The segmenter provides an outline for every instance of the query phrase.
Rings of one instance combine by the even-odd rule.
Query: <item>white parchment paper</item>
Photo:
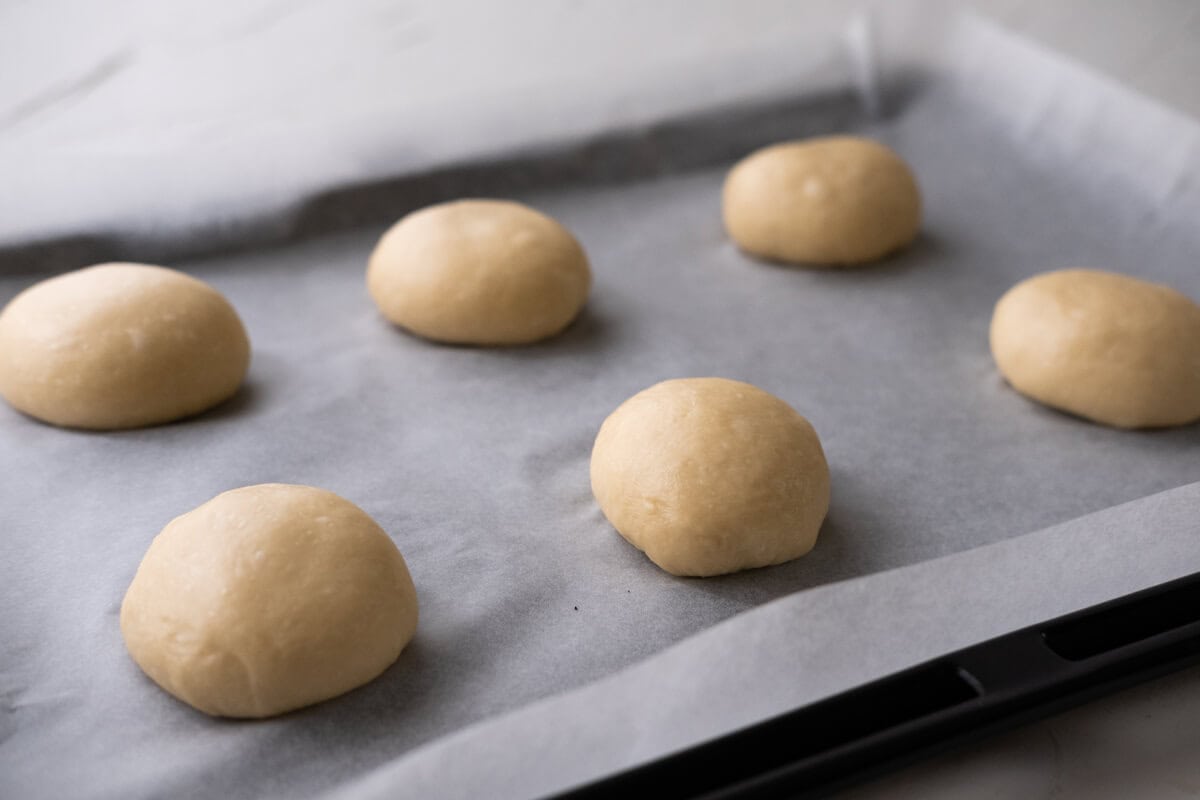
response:
[[[911,249],[879,266],[847,271],[806,271],[753,263],[727,243],[719,223],[721,168],[623,184],[542,191],[521,196],[575,230],[594,263],[596,286],[584,316],[560,338],[536,347],[495,351],[436,346],[405,336],[379,320],[362,287],[366,259],[379,227],[280,248],[178,264],[223,290],[243,315],[256,349],[248,386],[231,404],[195,420],[149,430],[95,435],[54,429],[5,410],[0,414],[0,602],[0,796],[28,797],[532,796],[568,786],[815,699],[958,646],[1199,569],[1200,427],[1145,433],[1108,430],[1030,404],[1001,383],[986,350],[991,305],[1010,284],[1037,271],[1075,265],[1101,266],[1164,281],[1200,298],[1198,127],[994,29],[958,26],[928,75],[888,102],[890,117],[854,127],[890,143],[915,166],[927,203],[923,237]],[[321,485],[359,503],[391,533],[409,561],[423,606],[417,639],[382,678],[348,696],[280,718],[251,724],[208,719],[163,694],[127,659],[116,624],[120,599],[149,541],[170,518],[231,487],[272,480]],[[833,507],[814,553],[789,565],[711,580],[678,580],[658,570],[611,531],[591,500],[586,469],[591,441],[603,417],[628,395],[663,378],[712,374],[747,380],[779,395],[811,419],[824,441],[833,473]],[[0,277],[4,301],[32,278]]]

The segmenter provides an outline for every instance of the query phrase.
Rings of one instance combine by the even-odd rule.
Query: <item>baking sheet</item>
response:
[[[580,689],[443,738],[332,794],[334,800],[371,800],[396,797],[540,797],[584,783],[748,725],[965,646],[1194,571],[1200,564],[1196,543],[1200,484],[1192,484],[1028,535],[930,561],[801,592],[717,625],[642,663]],[[1195,669],[1185,689],[1200,684]],[[884,784],[878,796],[891,796]]]
[[[844,114],[845,125],[887,140],[915,165],[927,203],[923,237],[912,249],[874,268],[816,273],[749,262],[726,241],[719,225],[720,167],[629,183],[516,193],[574,229],[591,256],[597,282],[586,313],[561,339],[530,348],[491,351],[437,346],[401,335],[378,319],[363,289],[364,262],[381,226],[274,249],[180,264],[225,291],[244,317],[256,350],[248,388],[228,406],[188,423],[110,435],[58,431],[5,411],[0,417],[5,535],[0,541],[0,598],[6,605],[0,661],[0,790],[17,797],[304,796],[339,788],[350,795],[524,795],[563,786],[950,648],[1200,567],[1193,547],[1200,428],[1140,434],[1108,430],[1029,404],[1001,384],[985,349],[992,303],[1016,279],[1050,268],[1083,264],[1135,272],[1200,297],[1199,242],[1188,224],[1200,209],[1192,176],[1199,164],[1196,127],[996,31],[956,28],[947,57],[879,123]],[[159,692],[126,657],[116,625],[120,599],[150,538],[172,517],[227,488],[269,480],[322,485],[360,504],[393,535],[409,562],[422,600],[422,629],[398,663],[376,682],[340,699],[272,721],[237,723],[206,719]],[[821,435],[833,470],[833,507],[814,553],[789,565],[700,582],[663,574],[609,529],[589,496],[586,459],[598,424],[623,398],[661,378],[720,374],[760,384],[808,415]],[[1026,539],[1011,537],[1129,501],[1135,504]],[[603,682],[472,729],[466,726],[602,678]],[[617,672],[725,619],[729,621],[627,672]],[[0,278],[0,299],[12,296],[29,277]],[[823,585],[916,563],[916,570]],[[740,612],[812,587],[820,588],[729,620]],[[804,130],[803,104],[787,105],[795,127]],[[997,542],[942,563],[929,559]]]

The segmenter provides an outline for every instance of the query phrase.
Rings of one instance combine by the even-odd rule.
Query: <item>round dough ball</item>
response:
[[[498,200],[463,200],[430,206],[407,215],[385,233],[370,257],[367,275],[368,290],[387,320],[424,338],[449,343],[488,345],[528,344],[558,334],[576,317],[586,300],[592,278],[584,251],[569,231],[548,216],[518,203]]]
[[[830,502],[830,475],[818,436],[808,421],[780,399],[749,384],[720,378],[666,380],[631,397],[606,418],[596,439],[591,458],[591,486],[602,511],[619,533],[665,571],[682,576],[710,576],[785,562],[807,554],[814,545]]]
[[[735,165],[724,182],[723,211],[727,232],[744,251],[764,259],[801,264],[836,265],[856,264],[878,260],[914,240],[920,225],[921,201],[917,183],[905,162],[890,149],[871,140],[853,136],[830,136],[779,144],[760,149]]]
[[[235,394],[249,366],[250,348],[246,333],[234,309],[222,295],[206,284],[180,272],[156,266],[118,263],[89,267],[42,281],[20,293],[0,313],[0,393],[16,409],[54,425],[88,429],[120,429],[159,424],[202,412]]]
[[[403,557],[387,534],[360,508],[331,492],[304,486],[267,483],[226,492],[170,522],[152,542],[126,594],[121,608],[120,626],[128,651],[144,672],[170,694],[211,716],[267,717],[326,700],[371,681],[393,663],[414,634],[418,616],[417,596]]]
[[[1071,269],[1037,275],[1014,286],[997,302],[990,327],[991,349],[1000,372],[1016,390],[1046,405],[1118,428],[1142,428],[1181,425],[1200,419],[1200,306],[1171,288],[1122,275],[1097,270]]]

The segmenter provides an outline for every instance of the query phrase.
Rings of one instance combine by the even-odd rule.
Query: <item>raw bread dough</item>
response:
[[[462,200],[427,207],[405,217],[385,233],[369,259],[367,278],[369,292],[384,316],[391,322],[425,338],[450,343],[489,345],[508,345],[529,343],[550,337],[564,329],[582,309],[592,280],[586,255],[570,232],[546,215],[515,202],[496,200]]]
[[[118,263],[90,267],[42,281],[16,296],[0,313],[0,393],[12,406],[34,417],[61,426],[90,429],[117,429],[159,424],[201,412],[232,396],[240,384],[249,364],[250,348],[246,333],[234,309],[220,293],[200,281],[176,271],[156,266]]]
[[[756,151],[733,167],[725,181],[723,193],[724,223],[729,234],[744,251],[766,259],[801,264],[824,265],[856,264],[877,260],[913,241],[919,229],[922,205],[917,184],[906,163],[891,150],[871,140],[853,136],[830,136],[778,144]]]
[[[414,634],[418,616],[417,596],[404,560],[389,536],[360,508],[331,492],[305,486],[265,484],[228,491],[170,522],[151,544],[125,596],[120,615],[121,630],[132,658],[161,688],[207,714],[232,717],[267,717],[331,698],[369,682],[391,665]]]
[[[786,562],[812,550],[830,502],[830,475],[818,436],[808,421],[783,401],[752,385],[722,378],[693,378],[664,381],[631,397],[605,420],[595,441],[591,459],[591,485],[600,508],[619,533],[665,571],[681,576],[709,576]]]
[[[990,328],[991,349],[1000,372],[1018,391],[1042,403],[1108,425],[1123,428],[1142,428],[1181,425],[1200,419],[1200,306],[1171,288],[1122,275],[1097,270],[1071,269],[1037,275],[1014,286],[997,302]]]

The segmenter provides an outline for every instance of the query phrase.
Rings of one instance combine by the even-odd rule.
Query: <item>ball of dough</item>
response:
[[[16,409],[55,425],[88,429],[120,429],[159,424],[202,412],[235,394],[247,370],[251,349],[242,323],[228,301],[212,287],[180,272],[156,266],[118,263],[94,266],[42,281],[20,293],[0,313],[0,393]]]
[[[818,436],[808,421],[780,399],[749,384],[720,378],[666,380],[633,396],[607,417],[596,438],[591,459],[591,486],[602,511],[619,533],[665,571],[682,576],[710,576],[785,562],[807,554],[814,545],[830,502],[830,475]]]
[[[584,251],[569,231],[548,216],[518,203],[498,200],[462,200],[427,207],[406,216],[385,233],[370,257],[367,275],[368,290],[387,320],[424,338],[449,343],[488,345],[528,344],[558,334],[577,316],[587,297],[592,277]]]
[[[120,615],[121,631],[130,654],[144,672],[170,694],[210,715],[233,717],[267,717],[326,700],[371,681],[393,663],[414,634],[418,616],[417,596],[403,557],[387,534],[360,508],[331,492],[304,486],[265,483],[226,492],[170,522],[152,542],[124,598]]]
[[[917,183],[905,162],[890,149],[871,140],[853,136],[831,136],[778,144],[757,151],[735,165],[725,181],[723,195],[724,223],[729,234],[744,251],[764,259],[801,264],[847,265],[875,261],[913,241],[920,225],[921,202]]]
[[[997,302],[990,327],[991,350],[1001,374],[1020,392],[1049,406],[1118,428],[1142,428],[1181,425],[1200,419],[1200,306],[1171,288],[1122,275],[1097,270],[1071,269],[1037,275],[1014,286]]]

